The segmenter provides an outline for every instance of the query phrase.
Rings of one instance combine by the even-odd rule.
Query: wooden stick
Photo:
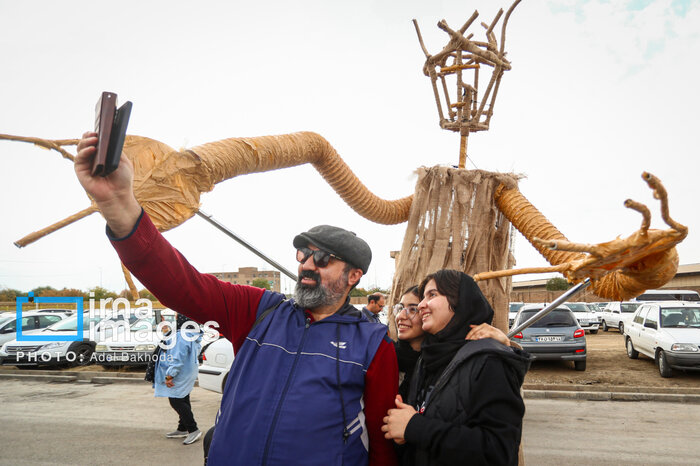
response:
[[[458,70],[469,69],[479,69],[481,65],[477,64],[469,64],[455,65],[441,68],[440,73],[452,73]]]
[[[475,281],[479,281],[516,275],[526,274],[541,273],[562,272],[566,271],[570,264],[560,264],[562,265],[547,267],[539,267],[516,269],[511,269],[496,271],[485,272],[476,274],[472,277]]]
[[[463,35],[466,31],[477,18],[479,14],[477,10],[475,10],[471,17],[467,20],[467,21],[459,30],[460,35]],[[438,25],[439,27],[439,22]]]
[[[64,158],[74,161],[74,156],[66,151],[60,146],[65,145],[73,145],[77,144],[77,140],[51,140],[33,137],[26,137],[3,134],[0,134],[0,140],[8,140],[32,143],[50,150],[55,150],[62,154]]]
[[[424,53],[429,60],[430,56],[430,55],[427,50],[424,44],[424,43],[418,24],[416,19],[412,19],[413,23],[415,27],[420,45]]]
[[[55,231],[98,211],[97,205],[91,205],[91,206],[79,212],[36,232],[34,232],[13,243],[20,248],[26,246],[47,235]]]
[[[460,152],[459,163],[458,167],[462,169],[464,169],[466,165],[466,155],[467,145],[468,131],[466,135],[462,135],[460,139]]]

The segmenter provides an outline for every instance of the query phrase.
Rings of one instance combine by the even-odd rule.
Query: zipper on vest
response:
[[[305,317],[305,326],[301,341],[288,377],[285,383],[282,394],[278,403],[268,435],[262,461],[263,466],[267,464],[267,459],[272,439],[279,417],[281,408],[289,388],[290,382],[294,374],[301,351],[302,351],[311,321],[309,317]]]

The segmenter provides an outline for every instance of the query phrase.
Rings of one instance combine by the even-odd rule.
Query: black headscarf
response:
[[[476,283],[469,275],[460,272],[459,298],[457,307],[452,318],[443,329],[434,335],[427,333],[422,344],[422,356],[426,371],[430,373],[441,373],[462,346],[467,343],[466,336],[471,329],[470,325],[478,325],[484,323],[491,323],[494,315],[493,310]]]

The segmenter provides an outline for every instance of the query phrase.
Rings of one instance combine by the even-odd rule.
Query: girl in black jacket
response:
[[[527,353],[503,345],[491,339],[464,340],[472,326],[492,322],[493,311],[473,279],[467,275],[453,270],[441,270],[425,278],[419,287],[420,294],[423,298],[419,305],[423,330],[427,333],[422,345],[422,352],[411,381],[407,403],[397,396],[397,409],[390,409],[383,428],[386,436],[405,446],[401,459],[401,465],[460,464],[516,465],[524,412],[520,389],[530,361]]]

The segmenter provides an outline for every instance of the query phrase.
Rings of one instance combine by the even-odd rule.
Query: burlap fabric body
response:
[[[418,179],[404,239],[392,287],[391,302],[397,302],[405,288],[417,283],[428,274],[443,268],[457,269],[471,275],[484,271],[510,268],[515,264],[511,249],[511,224],[495,205],[494,194],[498,186],[516,187],[518,179],[516,175],[442,167],[418,168]],[[478,283],[495,311],[494,326],[507,331],[507,311],[511,286],[510,276]]]

